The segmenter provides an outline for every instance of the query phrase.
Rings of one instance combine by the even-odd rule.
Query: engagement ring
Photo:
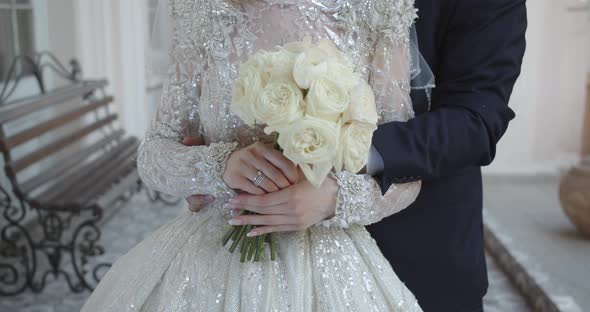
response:
[[[264,180],[265,180],[266,176],[260,171],[258,171],[256,176],[255,177],[251,179],[252,183],[257,187],[260,187]]]

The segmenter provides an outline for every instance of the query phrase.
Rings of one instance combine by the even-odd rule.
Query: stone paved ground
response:
[[[500,236],[511,252],[537,282],[559,307],[563,311],[590,311],[590,238],[581,235],[563,212],[559,199],[559,189],[560,175],[547,175],[545,176],[511,177],[487,176],[484,180],[484,204],[489,221],[493,220],[495,224],[495,233]]]
[[[181,207],[169,207],[150,203],[142,193],[134,197],[131,201],[109,220],[105,223],[103,240],[107,253],[105,257],[105,261],[113,261],[123,254],[161,224],[177,215]],[[10,298],[0,298],[0,312],[78,312],[89,294],[88,293],[72,294],[67,290],[63,282],[54,282],[49,285],[45,292],[38,295],[26,294]],[[489,270],[490,288],[484,302],[486,312],[526,312],[530,311],[522,299],[512,287],[505,276],[490,259],[489,264]]]
[[[492,258],[488,256],[488,271],[489,287],[488,292],[484,300],[484,308],[485,312],[525,312],[532,311],[527,305],[523,298],[512,285],[503,271],[501,271]]]

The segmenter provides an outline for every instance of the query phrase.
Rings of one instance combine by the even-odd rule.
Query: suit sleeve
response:
[[[527,25],[525,0],[458,0],[439,55],[441,60],[439,67],[435,69],[437,85],[432,94],[432,104],[435,109],[406,122],[393,122],[381,125],[375,133],[373,143],[384,159],[384,174],[394,178],[383,186],[387,189],[387,184],[432,179],[451,174],[465,168],[490,164],[494,158],[497,144],[515,115],[508,105],[512,89],[519,74],[525,47],[525,32]]]

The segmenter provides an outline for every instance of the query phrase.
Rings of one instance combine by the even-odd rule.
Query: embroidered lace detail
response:
[[[231,253],[220,244],[230,212],[225,197],[232,192],[221,180],[227,159],[233,150],[268,138],[260,129],[248,127],[229,111],[232,84],[237,77],[240,64],[257,51],[294,41],[328,39],[351,57],[357,71],[373,86],[381,122],[404,121],[413,116],[409,94],[410,61],[409,52],[409,28],[416,14],[411,0],[169,0],[175,26],[169,70],[155,119],[138,152],[138,168],[143,181],[155,190],[183,197],[196,194],[210,194],[219,198],[197,214],[186,211],[176,219],[162,227],[120,259],[102,280],[82,311],[86,312],[157,311],[421,311],[414,297],[395,274],[369,234],[361,225],[371,224],[408,206],[419,192],[420,182],[392,186],[384,196],[372,177],[344,172],[337,175],[340,188],[336,216],[321,226],[314,226],[306,231],[275,234],[279,242],[277,262],[264,258],[258,263],[240,263],[240,252]],[[179,142],[187,135],[203,138],[208,145],[188,147]]]
[[[338,184],[340,188],[337,201],[335,217],[321,223],[323,225],[329,227],[333,226],[347,228],[352,224],[359,223],[364,215],[373,214],[373,200],[371,197],[371,183],[362,176],[358,176],[349,172],[344,171],[336,174]]]
[[[221,184],[205,177],[212,171],[220,171],[220,166],[213,166],[208,153],[220,153],[213,147],[183,147],[179,143],[185,135],[204,137],[207,144],[218,142],[235,142],[240,148],[259,141],[271,140],[258,128],[250,128],[229,110],[232,84],[238,75],[239,65],[259,49],[271,49],[277,45],[309,38],[313,40],[330,39],[355,62],[358,71],[373,87],[380,116],[379,123],[402,120],[413,117],[409,95],[409,29],[416,16],[413,0],[336,0],[314,1],[276,0],[257,1],[191,0],[169,0],[175,29],[168,76],[154,123],[140,149],[138,166],[145,183],[160,191],[177,195],[187,195],[199,193],[216,194],[226,193]],[[224,145],[230,149],[234,145]]]
[[[411,204],[416,198],[419,192],[421,184],[420,182],[392,185],[384,196],[381,195],[379,187],[376,181],[371,177],[367,175],[355,174],[344,171],[336,174],[337,183],[340,187],[337,201],[335,217],[324,221],[320,225],[327,227],[338,227],[347,228],[354,224],[365,225],[369,225],[380,221],[384,218],[396,213],[402,210]]]
[[[173,195],[181,197],[186,197],[196,194],[211,194],[218,199],[227,198],[234,193],[225,183],[222,178],[227,160],[231,154],[237,147],[238,143],[213,143],[208,146],[199,146],[189,147],[182,145],[176,131],[166,125],[157,123],[152,129],[147,137],[140,146],[138,156],[138,162],[139,174],[148,187]],[[175,140],[169,140],[172,136]]]

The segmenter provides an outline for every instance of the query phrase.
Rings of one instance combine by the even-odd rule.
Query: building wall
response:
[[[145,79],[145,54],[148,28],[146,6],[146,1],[140,0],[105,0],[101,1],[83,1],[75,2],[74,6],[78,17],[78,27],[77,42],[81,64],[85,71],[85,78],[107,78],[110,83],[108,90],[114,96],[123,125],[130,134],[140,137],[146,132],[151,109],[149,105],[151,92],[148,90]]]
[[[50,4],[46,6],[47,10],[48,50],[53,52],[59,59],[66,63],[72,58],[76,58],[78,54],[77,45],[77,41],[72,39],[76,38],[76,31],[77,25],[74,17],[75,13],[73,5],[74,0],[51,0]]]
[[[543,172],[553,172],[578,161],[581,154],[582,128],[586,94],[585,86],[588,72],[590,68],[590,19],[587,11],[571,11],[567,9],[574,5],[576,1],[562,1],[538,0],[528,2],[529,26],[527,37],[527,49],[524,61],[522,74],[515,88],[510,104],[517,114],[516,119],[511,123],[507,133],[498,146],[496,161],[485,172],[493,174],[531,174]]]

